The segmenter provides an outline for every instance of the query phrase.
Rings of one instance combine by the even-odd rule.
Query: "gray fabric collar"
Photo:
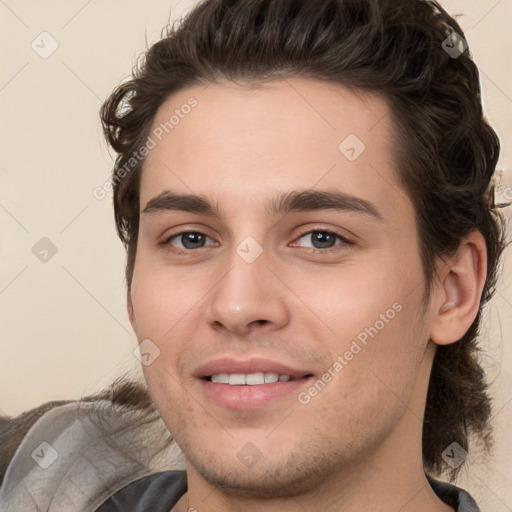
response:
[[[0,491],[0,509],[4,512],[15,512],[41,510],[52,512],[71,510],[75,512],[92,512],[108,497],[131,482],[156,471],[185,468],[184,458],[175,444],[161,452],[162,443],[157,441],[169,433],[162,421],[124,431],[110,437],[109,432],[122,427],[124,422],[133,418],[133,412],[122,414],[119,408],[113,411],[108,401],[87,403],[76,402],[59,406],[45,413],[31,428],[19,446],[7,469]],[[147,440],[154,439],[154,443]]]

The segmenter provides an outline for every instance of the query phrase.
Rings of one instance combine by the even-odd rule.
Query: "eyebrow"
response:
[[[302,191],[291,191],[279,194],[270,200],[266,209],[270,215],[277,215],[295,212],[302,212],[326,210],[349,212],[367,215],[383,221],[383,217],[373,203],[364,199],[342,192],[332,191],[304,190]],[[221,218],[220,212],[217,205],[212,204],[207,198],[201,195],[189,194],[181,194],[167,190],[150,199],[141,213],[146,214],[154,214],[169,211],[182,211]]]

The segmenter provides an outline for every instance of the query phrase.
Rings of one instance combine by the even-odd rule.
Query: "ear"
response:
[[[463,337],[473,322],[480,308],[480,301],[487,273],[487,253],[485,241],[482,234],[478,231],[474,231],[461,242],[455,254],[442,262],[442,270],[438,273],[440,280],[435,286],[432,296],[432,305],[435,311],[431,326],[430,339],[438,345],[444,345],[456,342]]]
[[[136,331],[136,323],[131,295],[131,291],[129,289],[127,292],[127,310],[130,322],[134,331]]]

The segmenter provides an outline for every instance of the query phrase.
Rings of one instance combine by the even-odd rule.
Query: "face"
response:
[[[140,228],[129,310],[137,336],[148,355],[143,367],[149,390],[161,415],[189,462],[189,472],[239,495],[277,495],[314,486],[322,479],[368,458],[398,428],[415,391],[428,339],[428,319],[423,314],[424,285],[413,207],[398,181],[389,111],[384,99],[315,81],[296,80],[277,81],[254,90],[230,83],[189,88],[172,96],[161,107],[152,126],[156,144],[147,155],[142,174]],[[169,130],[169,118],[176,117]]]

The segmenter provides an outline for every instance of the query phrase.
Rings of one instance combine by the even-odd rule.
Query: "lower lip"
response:
[[[218,404],[226,408],[236,410],[242,410],[259,409],[264,407],[277,399],[290,395],[298,396],[301,389],[309,383],[312,377],[307,377],[296,380],[286,381],[284,382],[280,381],[273,383],[258,385],[231,385],[212,382],[204,379],[200,379],[200,384],[205,394]]]

